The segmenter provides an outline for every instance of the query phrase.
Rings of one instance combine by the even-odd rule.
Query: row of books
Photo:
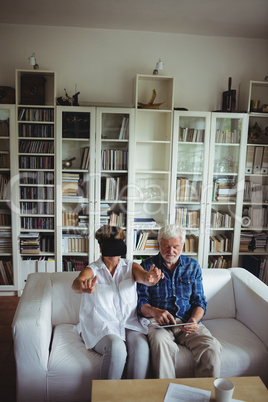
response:
[[[246,180],[244,184],[244,201],[247,202],[260,202],[258,203],[267,202],[268,200],[268,186],[267,184],[263,184],[257,183],[247,180]]]
[[[233,238],[233,233],[228,233],[224,234],[220,234],[211,236],[210,237],[209,251],[212,253],[216,252],[214,253],[232,252]]]
[[[53,230],[54,228],[54,218],[52,217],[21,217],[21,227],[28,230],[30,229],[34,229]]]
[[[266,206],[265,208],[253,206],[255,207],[249,206],[247,206],[243,208],[243,216],[247,216],[249,217],[251,222],[249,226],[250,227],[251,226],[255,228],[268,227],[268,209]]]
[[[229,131],[228,129],[224,130],[217,129],[215,135],[215,143],[224,143],[237,144],[240,142],[241,132],[238,130]]]
[[[31,140],[27,141],[23,140],[20,140],[19,145],[19,153],[54,153],[54,141],[35,141]]]
[[[235,200],[237,191],[236,184],[235,180],[233,178],[225,177],[215,179],[213,185],[212,201],[223,202],[227,202]]]
[[[201,129],[191,128],[185,127],[187,128],[180,127],[179,130],[179,141],[182,142],[204,142],[205,129]]]
[[[268,174],[268,147],[258,146],[249,146],[247,147],[246,160],[246,173],[249,174]]]
[[[63,234],[62,237],[62,251],[63,253],[70,252],[87,253],[89,249],[88,244],[88,236],[69,234]]]
[[[0,168],[9,168],[10,166],[10,155],[9,151],[4,151],[0,150]]]
[[[0,253],[12,253],[12,244],[11,231],[7,230],[1,230],[0,233]]]
[[[127,176],[119,176],[115,177],[102,177],[101,180],[101,199],[106,201],[109,200],[121,200],[126,199],[127,195]]]
[[[10,125],[9,122],[9,118],[6,118],[7,116],[0,118],[0,137],[9,137],[9,129]]]
[[[242,231],[240,237],[240,246],[239,251],[242,252],[248,252],[261,253],[266,252],[267,248],[267,236],[268,236],[266,232],[258,232],[260,233],[249,231]]]
[[[20,190],[20,195],[21,199],[25,200],[26,199],[32,199],[49,200],[53,200],[54,198],[54,188],[52,187],[21,187]]]
[[[224,211],[219,210],[219,211],[212,209],[211,212],[211,227],[214,228],[232,228],[234,225],[234,219],[231,215]]]
[[[74,259],[63,259],[62,264],[62,270],[63,272],[80,271],[84,269],[88,264],[88,263],[89,262],[80,260]]]
[[[10,260],[0,260],[0,285],[12,285],[14,284],[13,279],[13,272],[12,261]]]
[[[128,166],[128,152],[127,150],[115,149],[106,149],[101,151],[102,170],[127,170]]]
[[[195,228],[199,227],[200,221],[200,210],[189,210],[188,208],[184,207],[176,207],[176,214],[175,223],[180,226],[186,228]]]
[[[24,172],[20,172],[20,184],[43,184],[47,185],[49,184],[53,185],[54,183],[54,172],[50,172],[40,171],[32,172],[30,171],[26,172],[22,171]]]
[[[51,109],[47,108],[19,108],[18,115],[18,120],[21,121],[35,121],[54,122],[54,110],[52,107]]]
[[[209,256],[208,261],[208,268],[231,268],[232,264],[232,262],[230,258],[228,258],[221,256],[217,257],[213,256]]]
[[[54,213],[54,202],[20,202],[20,210],[21,214],[37,214],[42,215],[46,214],[53,215]]]
[[[249,255],[245,256],[243,256],[242,265],[242,267],[249,271],[250,272],[261,280],[267,285],[268,285],[268,262],[266,258],[265,257],[261,257]]]
[[[83,169],[88,169],[89,167],[89,147],[85,147],[83,151],[82,157],[81,160],[81,164],[80,168]]]
[[[41,236],[39,232],[22,232],[19,237],[20,239],[20,250],[21,254],[39,254],[42,252],[50,252],[54,253],[54,236],[46,235],[42,234]]]
[[[79,215],[79,213],[72,211],[63,211],[62,214],[62,225],[65,226],[79,227],[81,228],[88,227],[89,221],[89,217],[85,215]]]
[[[52,156],[24,156],[20,155],[19,158],[19,168],[22,169],[54,169],[54,157]]]
[[[79,218],[79,214],[73,211],[63,211],[62,214],[62,225],[65,226],[77,226],[78,228]]]
[[[119,138],[120,140],[127,139],[128,139],[129,120],[129,118],[130,117],[124,116],[122,120],[122,122],[119,134]]]
[[[20,124],[19,127],[19,137],[27,137],[46,138],[54,138],[54,125],[48,124]]]
[[[10,226],[11,224],[11,215],[10,210],[5,209],[1,208],[3,209],[0,209],[0,226]]]
[[[134,251],[151,251],[158,250],[158,241],[154,234],[153,237],[150,231],[142,230],[134,230]]]
[[[186,235],[184,247],[183,251],[186,253],[197,253],[198,251],[199,240],[198,236],[197,236],[193,234],[188,234],[190,235]]]
[[[0,200],[9,200],[10,198],[10,185],[9,180],[10,178],[9,173],[5,173],[1,174],[0,172]]]
[[[109,224],[112,226],[117,226],[122,227],[126,226],[126,214],[123,212],[118,212],[112,211],[109,216]]]
[[[201,199],[202,185],[202,181],[192,180],[190,180],[186,177],[177,177],[177,181],[176,200],[179,201],[200,201]]]
[[[35,232],[31,232],[29,233],[20,233],[20,250],[21,254],[40,254],[40,233]]]

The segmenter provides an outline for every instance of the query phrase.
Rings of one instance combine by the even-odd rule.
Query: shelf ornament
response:
[[[143,109],[159,109],[162,104],[166,102],[156,103],[154,103],[156,96],[157,96],[156,91],[154,88],[152,94],[151,98],[148,103],[146,103],[138,102],[138,108]]]

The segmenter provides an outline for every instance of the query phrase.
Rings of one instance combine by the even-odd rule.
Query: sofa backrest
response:
[[[68,272],[58,273],[60,272],[50,274],[51,283],[52,289],[52,324],[55,325],[64,323],[67,324],[77,324],[79,321],[79,311],[80,305],[81,295],[74,292],[71,287],[73,280],[78,276],[78,272]]]
[[[202,270],[204,291],[207,299],[207,311],[204,319],[227,318],[235,318],[236,314],[235,298],[231,273],[228,269],[206,269],[206,268]]]
[[[226,269],[203,269],[203,282],[205,294],[208,302],[206,315],[205,315],[204,319],[226,318],[234,318],[236,314],[235,300],[231,273]],[[79,311],[81,295],[75,293],[71,288],[72,283],[79,273],[75,272],[65,272],[63,273],[54,273],[50,274],[51,285],[52,287],[52,324],[55,325],[63,323],[77,324],[79,320]]]

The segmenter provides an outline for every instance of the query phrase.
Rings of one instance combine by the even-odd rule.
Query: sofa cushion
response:
[[[207,299],[207,310],[204,319],[231,318],[235,318],[236,314],[235,300],[232,279],[230,272],[228,270],[220,269],[202,269],[203,279],[203,283],[205,295]]]
[[[240,376],[253,376],[259,375],[265,382],[268,363],[268,352],[265,345],[255,334],[239,321],[235,319],[217,319],[213,320],[204,321],[204,324],[220,342],[222,346],[222,355],[221,376],[225,377]]]
[[[65,272],[61,273],[54,273],[50,275],[51,280],[52,292],[52,325],[67,324],[77,324],[79,321],[79,314],[81,295],[74,292],[71,287],[73,280],[78,276],[78,272]]]
[[[87,350],[81,338],[71,324],[64,324],[62,325],[57,325],[54,329],[51,351],[48,364],[47,381],[47,387],[50,402],[77,402],[90,401],[91,395],[91,383],[93,379],[100,379],[100,374],[101,356],[97,353],[91,350]]]
[[[237,320],[230,318],[222,319],[204,320],[203,323],[219,341],[222,347],[221,359],[221,371],[220,375],[223,377],[242,376],[254,376],[258,375],[263,379],[265,379],[268,362],[268,352],[262,341],[245,326]],[[194,377],[194,361],[190,351],[184,347],[179,346],[179,351],[176,368],[176,376],[184,378],[190,377]],[[267,364],[263,366],[264,356],[266,355]]]

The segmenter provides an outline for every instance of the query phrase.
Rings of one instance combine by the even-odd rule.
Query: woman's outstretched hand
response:
[[[164,273],[162,273],[162,271],[153,264],[152,264],[148,272],[147,281],[149,286],[152,286],[156,284],[159,280],[164,278]]]
[[[95,285],[97,280],[97,276],[96,276],[91,279],[86,279],[80,282],[80,289],[82,293],[89,293],[89,294],[94,292],[95,290]]]

